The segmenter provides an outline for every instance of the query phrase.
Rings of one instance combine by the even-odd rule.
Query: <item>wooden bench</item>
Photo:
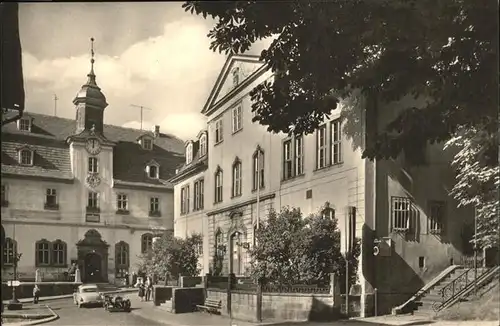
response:
[[[196,305],[197,309],[201,311],[205,311],[209,313],[216,313],[220,314],[220,313],[222,306],[221,300],[207,298],[204,303],[203,305]]]

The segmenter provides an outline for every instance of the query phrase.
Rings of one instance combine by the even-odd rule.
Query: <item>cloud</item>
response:
[[[105,114],[106,123],[117,124],[140,125],[139,110],[131,107],[131,104],[143,105],[151,110],[144,110],[144,120],[161,121],[162,130],[180,137],[194,137],[203,126],[204,118],[199,113],[220,69],[225,61],[225,56],[210,51],[206,23],[197,16],[188,16],[166,24],[162,35],[150,38],[134,44],[117,56],[100,55],[98,39],[95,45],[96,58],[95,69],[98,84],[107,98],[109,105]],[[58,115],[70,118],[74,118],[74,108],[70,104],[75,94],[86,80],[86,76],[90,69],[90,57],[89,53],[78,56],[39,60],[34,54],[23,52],[23,66],[26,89],[27,111],[46,113],[52,113],[53,101],[52,93],[56,93],[59,99]],[[37,105],[33,108],[29,103]]]

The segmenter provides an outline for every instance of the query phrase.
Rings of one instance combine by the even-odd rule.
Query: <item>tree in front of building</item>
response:
[[[181,276],[198,276],[200,271],[198,267],[198,254],[197,249],[202,239],[201,235],[194,234],[185,239],[174,237],[171,232],[166,232],[154,243],[152,249],[146,253],[142,255],[140,260],[139,269],[150,275],[156,275],[160,278],[164,278],[166,285],[169,280],[177,280]]]
[[[341,284],[345,282],[345,258],[341,255],[340,236],[336,217],[328,217],[320,211],[305,218],[298,208],[284,208],[279,212],[271,211],[267,219],[261,223],[256,233],[255,246],[249,250],[251,261],[250,271],[252,278],[266,284],[271,284],[280,286],[299,285],[317,285],[322,286],[328,284],[330,277],[330,273],[335,273],[340,279]],[[355,241],[354,247],[349,255],[350,279],[350,284],[355,283],[360,251],[359,241]]]
[[[470,205],[476,208],[477,228],[476,238],[478,247],[488,247],[497,248],[500,240],[499,232],[500,228],[499,226],[498,209],[500,205],[498,194],[498,190],[500,186],[500,168],[498,164],[498,152],[492,151],[492,144],[498,141],[495,136],[489,133],[485,129],[467,128],[463,128],[456,133],[455,137],[448,141],[446,147],[456,147],[460,151],[455,155],[452,165],[456,168],[457,172],[456,177],[457,181],[452,189],[451,193],[458,202],[460,206],[466,206]],[[469,238],[474,238],[473,233]]]

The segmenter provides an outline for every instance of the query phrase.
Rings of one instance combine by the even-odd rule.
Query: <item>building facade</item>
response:
[[[175,174],[175,168],[183,161],[184,143],[177,138],[160,132],[158,125],[151,132],[104,124],[104,112],[107,105],[105,96],[97,85],[92,65],[88,80],[74,98],[76,120],[31,113],[25,113],[21,119],[2,127],[2,198],[2,229],[5,229],[6,239],[2,256],[4,271],[1,278],[11,278],[14,252],[23,254],[18,264],[19,278],[24,279],[34,279],[35,271],[39,269],[44,280],[62,279],[64,274],[73,263],[77,264],[82,272],[82,280],[88,282],[114,282],[137,269],[140,255],[151,248],[154,235],[165,230],[173,230],[174,202],[173,186],[167,180]]]
[[[425,162],[417,165],[403,155],[397,159],[373,161],[362,158],[362,152],[377,130],[382,130],[403,105],[412,100],[417,108],[423,102],[404,97],[399,103],[383,103],[377,99],[356,94],[350,99],[342,102],[313,134],[299,137],[268,133],[264,126],[252,122],[250,90],[273,76],[255,56],[238,55],[229,57],[218,78],[202,112],[207,118],[207,130],[200,133],[198,139],[185,143],[186,161],[173,178],[175,207],[174,230],[176,236],[186,236],[193,232],[203,233],[203,273],[211,272],[215,267],[213,259],[216,252],[224,257],[222,271],[242,276],[247,274],[250,260],[247,250],[254,242],[254,231],[261,220],[265,219],[270,209],[279,209],[284,206],[299,207],[305,216],[328,207],[329,216],[337,217],[343,240],[348,232],[361,240],[362,245],[358,274],[361,296],[362,316],[373,311],[373,289],[378,287],[380,312],[385,311],[407,299],[431,279],[467,252],[466,243],[470,238],[465,230],[474,216],[468,210],[459,209],[447,192],[453,184],[453,173],[449,164],[453,154],[445,151],[438,145],[424,147]],[[386,247],[379,256],[374,255],[374,244],[379,239]]]

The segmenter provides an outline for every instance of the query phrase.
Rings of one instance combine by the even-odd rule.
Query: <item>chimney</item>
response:
[[[160,133],[160,127],[159,125],[155,125],[154,128],[154,136],[155,138],[159,137]]]

